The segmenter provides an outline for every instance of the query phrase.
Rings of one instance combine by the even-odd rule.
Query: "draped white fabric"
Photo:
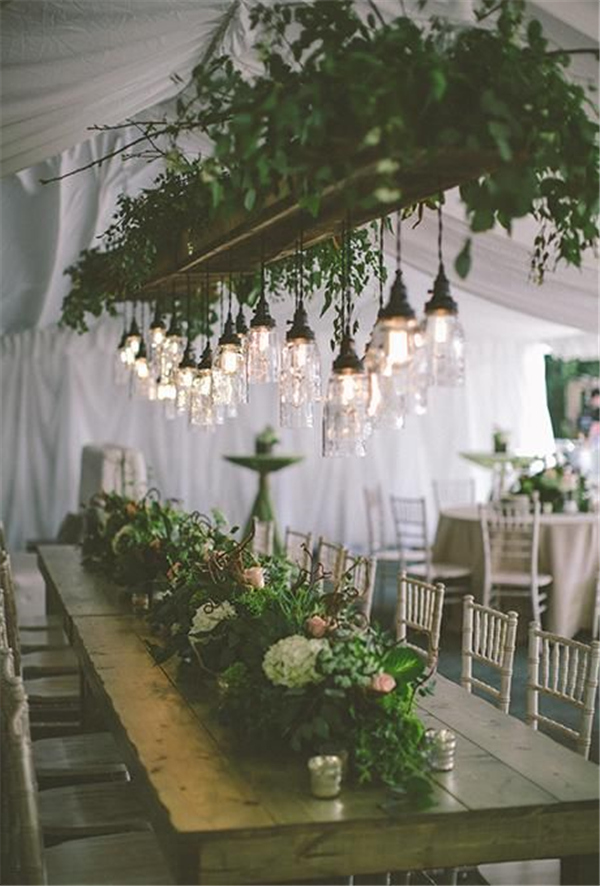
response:
[[[81,451],[84,444],[109,442],[141,448],[164,495],[183,498],[187,507],[205,510],[218,505],[236,522],[245,518],[255,491],[255,476],[222,460],[222,454],[252,451],[253,437],[267,422],[278,425],[274,391],[256,388],[240,419],[210,435],[190,431],[180,422],[167,423],[157,405],[132,400],[112,383],[112,357],[119,331],[114,321],[102,321],[84,338],[57,327],[62,299],[70,286],[63,270],[107,228],[119,192],[135,193],[152,182],[158,165],[116,158],[57,184],[42,186],[38,180],[67,172],[115,150],[138,131],[106,132],[84,142],[87,125],[116,122],[166,98],[178,88],[167,79],[175,71],[183,76],[202,55],[231,4],[222,0],[199,3],[195,0],[111,0],[111,4],[24,0],[1,5],[3,32],[3,153],[7,170],[24,169],[2,179],[1,454],[2,483],[1,512],[13,547],[28,537],[53,535],[67,510],[76,509]],[[467,385],[463,390],[434,391],[429,416],[411,420],[404,431],[375,436],[366,459],[325,460],[320,457],[320,430],[282,433],[282,450],[304,454],[304,462],[273,478],[274,497],[281,524],[321,532],[357,547],[366,541],[361,486],[381,481],[389,492],[428,495],[433,477],[475,474],[483,494],[489,477],[459,458],[459,451],[489,448],[493,423],[510,430],[514,447],[540,455],[553,449],[545,398],[543,352],[551,341],[588,349],[597,321],[596,266],[592,259],[581,272],[560,272],[539,290],[527,282],[528,231],[516,230],[514,240],[496,232],[476,237],[473,272],[460,288],[454,284],[450,261],[465,233],[460,207],[450,201],[445,217],[447,263],[468,339]],[[417,230],[406,229],[403,251],[411,301],[420,311],[437,266],[434,229],[428,219]],[[225,44],[229,52],[244,53],[247,10],[242,7]],[[361,304],[361,346],[374,318],[375,299],[366,297]],[[329,364],[329,317],[318,322],[324,367]],[[439,0],[436,6],[458,13],[471,3]],[[276,307],[281,329],[289,309]]]
[[[3,337],[1,344],[3,412],[11,420],[2,422],[2,516],[14,547],[28,537],[53,534],[67,511],[76,509],[81,449],[87,443],[113,442],[142,449],[151,471],[150,479],[166,496],[182,498],[187,506],[205,511],[217,505],[235,522],[245,520],[257,487],[253,474],[223,461],[222,455],[252,452],[254,436],[268,423],[278,426],[276,397],[273,386],[251,388],[251,403],[242,409],[240,417],[213,433],[189,430],[183,420],[167,421],[159,405],[128,398],[126,390],[113,386],[112,361],[120,329],[116,320],[101,321],[88,337],[51,327]],[[515,449],[542,455],[554,449],[545,398],[543,346],[535,341],[540,331],[539,323],[455,290],[460,302],[468,343],[466,388],[432,390],[429,415],[410,419],[404,431],[380,433],[371,439],[366,459],[324,460],[320,455],[320,429],[281,432],[281,451],[302,454],[304,462],[273,477],[273,495],[280,522],[324,534],[357,547],[367,542],[361,487],[381,481],[388,492],[428,495],[432,519],[431,480],[436,477],[474,475],[484,496],[489,480],[487,472],[469,466],[457,454],[463,450],[488,450],[493,424],[509,429]],[[406,279],[415,309],[420,309],[431,278],[407,268]],[[360,348],[374,318],[375,299],[362,300]],[[324,368],[328,370],[330,359],[328,326],[321,323],[319,336]],[[278,302],[273,308],[281,331],[289,314],[289,306]],[[542,324],[546,333],[556,330],[553,324]]]

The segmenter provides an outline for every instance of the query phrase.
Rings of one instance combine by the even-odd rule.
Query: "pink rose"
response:
[[[243,575],[245,583],[255,588],[265,588],[265,581],[263,569],[259,566],[254,566],[245,569]]]
[[[373,691],[383,693],[389,693],[396,687],[396,681],[392,676],[386,673],[381,673],[376,675],[372,678],[370,687]]]
[[[311,636],[315,638],[323,638],[329,629],[329,621],[318,615],[315,615],[306,620],[306,627]]]

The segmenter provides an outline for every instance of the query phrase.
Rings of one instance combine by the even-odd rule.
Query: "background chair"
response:
[[[343,574],[344,566],[348,552],[343,545],[331,542],[321,535],[318,540],[314,564],[314,578],[318,579],[322,592],[333,590],[337,588]]]
[[[471,572],[469,568],[445,562],[434,561],[428,541],[426,503],[424,498],[407,498],[396,496],[390,496],[398,549],[402,568],[411,574],[430,583],[441,582],[446,586],[446,603],[460,602],[465,592],[470,591]]]
[[[43,835],[29,729],[27,700],[22,679],[14,675],[11,655],[4,649],[1,664],[1,765],[3,810],[2,839],[3,882],[51,884],[108,884],[118,882],[125,885],[137,883],[168,884],[172,879],[154,836],[148,826],[138,834],[117,834],[109,837],[91,838],[62,843],[58,846],[44,850]]]
[[[364,487],[363,491],[367,521],[368,549],[371,556],[380,559],[399,560],[400,555],[396,547],[388,543],[386,529],[383,492],[379,484],[373,487]]]
[[[476,603],[472,595],[466,595],[463,601],[462,658],[461,684],[469,693],[475,688],[492,697],[498,708],[505,713],[509,712],[518,618],[517,612],[504,613]],[[491,685],[480,677],[473,676],[473,661],[499,672],[500,684],[499,688]]]
[[[297,532],[287,527],[285,533],[284,549],[286,557],[297,565],[301,569],[310,572],[312,563],[312,534]]]
[[[429,668],[434,668],[438,663],[440,638],[445,589],[442,584],[431,584],[408,576],[404,570],[399,575],[397,603],[395,619],[396,635],[397,639],[416,651],[425,659]],[[427,645],[426,649],[408,639],[408,629],[425,638]]]
[[[503,598],[526,600],[530,602],[534,620],[540,623],[542,613],[547,609],[547,594],[543,589],[552,584],[552,576],[538,572],[540,504],[538,500],[525,510],[521,504],[514,505],[507,500],[485,506],[480,506],[480,521],[482,534],[484,558],[484,576],[483,603],[488,606],[500,606]]]
[[[587,759],[589,755],[600,664],[600,642],[594,641],[589,645],[544,631],[534,621],[529,628],[529,660],[527,694],[527,711],[526,722],[536,730],[541,727],[575,742],[577,752]],[[540,712],[540,696],[564,703],[576,710],[579,721],[576,729],[566,725],[554,718]]]
[[[253,522],[254,533],[252,540],[252,549],[255,554],[267,556],[272,556],[274,544],[274,523],[271,521],[262,521],[254,517]]]
[[[357,609],[370,621],[375,587],[375,578],[376,568],[375,559],[357,556],[347,553],[344,560],[342,574],[359,594],[354,602]]]
[[[438,511],[454,506],[474,504],[476,499],[475,481],[471,478],[466,479],[436,480],[432,480],[434,498]]]

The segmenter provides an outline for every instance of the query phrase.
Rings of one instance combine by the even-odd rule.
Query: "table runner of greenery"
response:
[[[132,590],[150,592],[152,600],[148,618],[156,638],[150,649],[158,662],[177,654],[187,666],[198,658],[203,672],[211,674],[217,683],[220,715],[245,744],[308,753],[348,751],[351,769],[359,783],[380,782],[405,790],[408,803],[427,804],[431,789],[423,743],[424,727],[414,711],[415,696],[426,691],[424,665],[414,651],[399,645],[391,635],[370,624],[361,612],[351,570],[344,575],[339,587],[324,593],[322,568],[317,564],[312,576],[283,557],[258,557],[250,548],[251,538],[236,541],[237,527],[228,527],[222,515],[215,511],[212,518],[178,511],[151,495],[137,502],[114,493],[97,496],[89,510],[83,548],[85,564]]]

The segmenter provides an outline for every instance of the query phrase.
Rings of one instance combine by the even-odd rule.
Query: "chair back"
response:
[[[6,542],[6,537],[4,525],[2,521],[0,521],[0,553],[7,551]]]
[[[313,577],[317,579],[322,591],[329,590],[334,590],[339,585],[344,569],[345,560],[348,552],[343,545],[331,542],[321,536],[318,539],[317,549],[314,563],[315,573]]]
[[[16,674],[21,674],[21,659],[20,640],[13,575],[11,567],[10,556],[5,552],[0,554],[0,587],[3,591],[5,627],[9,646],[13,654],[13,662]]]
[[[381,487],[379,484],[373,487],[364,487],[363,490],[367,521],[367,526],[369,553],[373,555],[386,548],[385,518],[384,511],[384,502]]]
[[[428,667],[435,668],[439,657],[440,636],[445,588],[441,583],[431,584],[408,576],[405,571],[400,571],[398,579],[398,589],[395,622],[397,639],[416,651],[426,660]],[[409,640],[409,629],[426,641],[426,648]]]
[[[529,654],[526,722],[536,730],[540,727],[575,742],[576,751],[587,759],[589,756],[600,664],[600,642],[595,640],[589,645],[542,630],[534,621],[529,629]],[[578,728],[573,728],[540,711],[540,697],[562,702],[574,708],[578,715]]]
[[[433,489],[435,502],[438,510],[440,511],[448,507],[473,504],[475,503],[475,482],[471,477],[466,479],[433,480]]]
[[[463,601],[462,658],[461,685],[470,693],[474,688],[490,696],[500,710],[505,713],[509,712],[518,619],[517,613],[513,611],[506,613],[475,603],[473,596],[467,594]],[[473,676],[473,665],[474,661],[499,672],[499,688],[492,685],[481,678]]]
[[[600,569],[596,577],[595,597],[592,621],[592,639],[600,639]]]
[[[346,583],[358,592],[354,602],[357,609],[366,619],[370,621],[375,586],[376,562],[375,557],[367,558],[346,553],[342,570],[342,575]]]
[[[253,519],[253,526],[254,532],[252,540],[252,549],[255,554],[269,556],[273,555],[274,539],[274,525],[273,521],[262,521],[255,517]]]
[[[402,568],[408,567],[413,563],[426,563],[429,570],[431,563],[431,557],[428,544],[427,533],[427,519],[425,498],[407,498],[396,496],[390,496],[390,499],[397,545]]]
[[[312,561],[312,534],[294,531],[287,527],[285,534],[285,539],[284,548],[287,559],[294,563],[301,569],[310,573]]]
[[[2,847],[2,859],[9,870],[3,870],[3,882],[26,884],[43,884],[47,882],[44,862],[43,841],[37,798],[37,788],[29,724],[28,706],[22,678],[15,675],[11,650],[0,650],[0,680],[1,684],[0,705],[0,724],[2,793],[8,813],[8,821],[2,824],[2,839],[9,838],[9,844]]]
[[[479,507],[483,545],[484,559],[484,604],[489,605],[492,584],[497,573],[525,573],[529,575],[531,587],[535,588],[537,584],[538,572],[540,509],[539,500],[525,508],[521,502],[513,503],[506,500]]]

